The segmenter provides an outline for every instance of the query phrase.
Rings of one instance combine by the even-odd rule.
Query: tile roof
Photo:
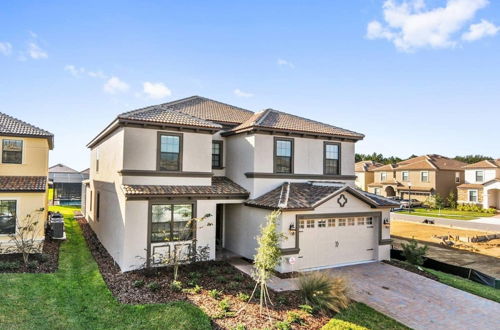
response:
[[[231,130],[232,133],[237,133],[259,128],[310,133],[347,137],[357,139],[363,139],[365,135],[359,133],[323,123],[279,111],[272,109],[268,109],[253,115],[246,121]]]
[[[47,181],[47,177],[41,176],[0,176],[0,192],[44,192],[46,189]]]
[[[395,164],[387,164],[373,169],[373,171],[394,171],[397,167],[397,165]]]
[[[491,168],[500,168],[500,159],[495,159],[497,160],[485,160],[475,163],[464,166],[464,169],[472,169]]]
[[[79,173],[79,172],[63,164],[57,164],[49,168],[48,172],[51,173]]]
[[[335,195],[345,191],[350,193],[376,207],[385,206],[395,206],[394,201],[356,189],[341,183],[325,183],[305,182],[303,183],[284,183],[278,187],[259,197],[245,202],[245,205],[250,206],[271,209],[294,210],[309,210],[313,209]]]
[[[405,160],[395,164],[390,164],[374,169],[374,171],[415,170],[463,170],[463,166],[467,164],[460,161],[435,154],[429,154],[415,157]]]
[[[239,124],[243,122],[252,116],[253,112],[220,102],[197,96],[193,96],[188,98],[162,104],[147,107],[127,112],[118,116],[119,119],[128,119],[154,122],[175,124],[213,128],[222,128],[217,122],[226,123],[234,125]]]
[[[362,161],[355,163],[355,172],[362,172],[371,171],[375,170],[375,169],[383,166],[383,164],[370,160],[366,160],[368,161]]]
[[[132,196],[185,196],[208,195],[217,197],[218,196],[224,197],[225,196],[237,196],[241,198],[246,198],[250,194],[246,190],[226,177],[212,177],[212,185],[208,186],[198,186],[176,185],[122,185],[122,189],[127,197]]]
[[[46,138],[49,140],[49,144],[52,149],[53,141],[53,134],[47,131],[30,124],[8,115],[0,112],[0,135],[9,135],[18,136],[37,137]]]
[[[434,188],[432,187],[413,186],[412,186],[411,188],[411,191],[419,191],[430,192],[434,190]],[[409,191],[410,189],[408,186],[401,185],[403,186],[397,187],[398,191]]]
[[[457,189],[481,189],[483,188],[483,184],[462,184],[458,186]]]

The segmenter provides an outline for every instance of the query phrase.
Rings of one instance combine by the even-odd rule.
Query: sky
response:
[[[106,1],[1,1],[0,6],[0,111],[55,133],[55,148],[50,154],[50,164],[62,163],[79,170],[89,167],[89,152],[85,145],[120,113],[149,105],[158,104],[194,95],[199,95],[255,111],[272,108],[363,133],[367,137],[355,145],[358,153],[378,153],[403,157],[434,153],[450,156],[472,154],[482,154],[500,158],[500,1],[474,0],[432,0],[270,1]]]

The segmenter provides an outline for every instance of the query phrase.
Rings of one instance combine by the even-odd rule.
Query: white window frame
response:
[[[5,201],[16,201],[16,219],[15,228],[15,232],[14,234],[16,235],[18,234],[18,230],[17,223],[19,219],[19,198],[6,197],[2,197],[0,200]],[[12,234],[0,234],[0,237],[7,237]]]
[[[341,218],[337,219],[339,220],[338,226],[341,227],[345,227],[347,224],[347,219],[345,218]]]
[[[385,182],[387,179],[387,172],[381,172],[380,174],[380,178],[381,182]]]
[[[26,142],[24,139],[20,138],[3,138],[5,139],[1,139],[1,145],[0,150],[1,148],[2,154],[0,159],[0,163],[2,164],[9,165],[21,165],[25,164],[25,148]],[[4,163],[3,160],[3,141],[5,140],[15,140],[22,141],[22,148],[21,152],[22,152],[21,162],[20,164],[12,163]]]
[[[425,182],[428,183],[429,181],[429,171],[421,171],[420,174],[420,178],[421,182]],[[426,176],[426,180],[424,180],[423,176],[425,172]]]
[[[476,170],[475,173],[475,181],[480,183],[484,182],[484,171],[482,170]],[[478,174],[481,173],[481,180],[478,180]]]
[[[365,222],[366,225],[373,225],[373,217],[366,217]]]
[[[357,217],[356,220],[357,225],[365,225],[365,218],[363,217]]]
[[[325,219],[318,219],[318,228],[326,228],[327,226],[327,220]]]
[[[478,191],[477,189],[469,189],[468,192],[468,201],[471,203],[478,203],[479,200]],[[471,192],[475,192],[475,199],[477,200],[471,200]]]
[[[315,228],[315,220],[313,219],[306,219],[306,228]]]
[[[334,218],[330,218],[328,219],[327,220],[327,227],[335,227],[336,225],[336,219]]]
[[[347,218],[347,226],[355,226],[356,222],[355,223],[355,218],[353,217],[349,217],[351,218]]]
[[[404,182],[408,182],[409,180],[409,171],[402,171],[401,173],[403,183]],[[405,177],[405,173],[406,175],[406,180]]]
[[[304,229],[305,227],[306,220],[305,219],[301,219],[300,221],[299,219],[299,227],[300,229]]]

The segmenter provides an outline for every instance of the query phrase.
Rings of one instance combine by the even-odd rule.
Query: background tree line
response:
[[[374,152],[373,154],[363,154],[355,153],[355,161],[357,162],[361,161],[370,160],[380,163],[385,164],[395,164],[406,159],[394,156],[385,157],[383,154]],[[493,158],[488,156],[480,155],[467,155],[465,156],[455,156],[454,159],[460,161],[470,164],[478,162],[484,160],[493,160]],[[411,155],[408,159],[418,156],[415,155]]]

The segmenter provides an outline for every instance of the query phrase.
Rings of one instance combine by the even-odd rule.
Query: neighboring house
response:
[[[374,169],[379,167],[384,165],[383,164],[370,160],[366,161],[362,161],[355,163],[355,172],[356,178],[355,183],[357,187],[365,191],[368,191],[368,185],[374,182]]]
[[[89,173],[84,171],[80,172],[62,164],[58,164],[49,168],[49,184],[53,189],[53,205],[81,205],[82,185],[82,181],[89,179]]]
[[[369,185],[369,192],[386,197],[397,196],[408,199],[411,192],[411,197],[424,202],[431,195],[438,194],[443,197],[447,196],[452,192],[457,194],[457,186],[464,182],[464,171],[463,167],[465,163],[439,155],[432,154],[415,157],[398,163],[385,165],[374,169],[374,182]]]
[[[464,166],[465,172],[465,183],[459,186],[458,187],[458,203],[465,204],[476,204],[480,205],[484,208],[493,208],[500,209],[500,159],[495,160],[485,160],[472,164]]]
[[[196,248],[208,248],[210,259],[214,259],[223,249],[248,258],[253,258],[257,244],[255,239],[271,210],[282,209],[278,228],[287,238],[281,244],[283,258],[278,270],[283,272],[386,259],[390,257],[389,209],[395,206],[393,202],[354,188],[354,145],[365,136],[355,132],[270,109],[256,113],[209,99],[196,96],[133,111],[121,114],[87,145],[91,150],[90,178],[86,183],[84,214],[99,239],[123,271],[160,263],[159,255],[173,256],[175,250],[186,257]],[[192,218],[200,218],[209,215],[204,221],[196,221],[186,234],[180,235]]]
[[[53,134],[5,114],[0,113],[0,139],[1,151],[0,176],[0,251],[6,252],[6,249],[12,247],[9,235],[16,233],[18,225],[22,225],[28,215],[39,219],[39,223],[35,230],[35,238],[40,244],[44,240],[44,226],[47,215],[47,183],[49,150],[53,149]]]

